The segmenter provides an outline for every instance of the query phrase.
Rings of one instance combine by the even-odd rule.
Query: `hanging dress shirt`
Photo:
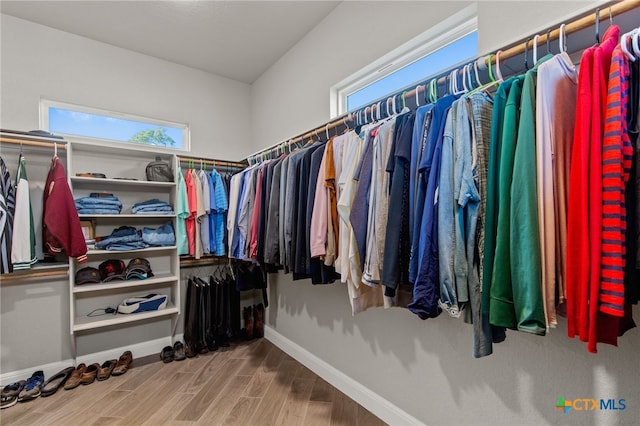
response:
[[[542,286],[547,327],[553,327],[557,325],[555,294],[557,288],[559,304],[565,301],[567,205],[571,152],[575,119],[575,112],[577,81],[577,72],[568,54],[561,53],[539,66],[536,99],[536,149],[538,192],[538,207],[542,263]]]

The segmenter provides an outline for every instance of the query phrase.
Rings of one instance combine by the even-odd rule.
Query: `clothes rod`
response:
[[[288,146],[324,133],[325,134],[342,126],[347,126],[347,122],[354,123],[354,117],[363,112],[373,115],[377,110],[377,104],[381,102],[383,109],[387,101],[403,96],[407,99],[422,96],[428,88],[428,84],[422,83],[409,90],[395,92],[371,104],[352,112],[343,114],[324,124],[304,133],[259,151],[247,157],[247,159],[258,158],[262,155],[281,150],[283,146]],[[598,21],[623,14],[636,8],[640,7],[640,0],[625,0],[618,2],[611,2],[603,4],[565,23],[564,30],[565,36],[595,25],[596,20],[595,11],[598,10]],[[500,52],[500,61],[523,54],[527,49],[531,49],[534,43],[532,35],[523,39]],[[461,66],[456,66],[422,81],[426,83],[436,79],[437,85],[444,84],[450,73],[456,69],[461,70]],[[538,46],[547,42],[547,37],[551,40],[558,40],[561,30],[557,28],[549,32],[540,34],[536,41]],[[478,61],[495,63],[495,55],[486,55],[467,62],[471,64]]]
[[[211,165],[215,167],[223,167],[239,169],[243,169],[247,167],[247,164],[243,162],[236,162],[217,160],[196,158],[194,157],[178,157],[179,163],[187,163],[196,165],[199,164],[204,164]]]
[[[53,149],[56,146],[61,149],[66,149],[66,141],[62,140],[58,141],[39,141],[28,139],[20,139],[3,135],[0,138],[0,143],[5,144],[5,143],[9,144],[38,147],[51,148]]]

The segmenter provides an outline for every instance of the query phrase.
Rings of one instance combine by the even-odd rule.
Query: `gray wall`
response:
[[[248,124],[250,105],[250,87],[246,84],[64,32],[6,15],[1,15],[2,77],[1,123],[3,128],[22,130],[38,129],[39,101],[41,97],[86,106],[190,124],[192,153],[206,157],[226,159],[239,159],[248,154],[250,132]]]
[[[493,356],[477,360],[472,357],[472,327],[445,316],[423,322],[407,311],[375,309],[352,317],[345,285],[314,286],[307,280],[292,282],[290,275],[271,275],[271,294],[268,324],[284,336],[427,424],[637,424],[640,402],[637,396],[638,349],[640,345],[640,334],[636,328],[620,339],[620,348],[600,344],[598,356],[587,353],[585,343],[566,338],[566,322],[562,322],[544,338],[510,331],[506,342],[495,346]],[[252,85],[254,149],[280,142],[329,120],[329,87],[468,4],[459,2],[377,3],[344,2]],[[479,51],[488,52],[575,14],[593,4],[582,2],[478,2]],[[625,412],[562,413],[554,408],[558,397],[575,398],[626,398],[628,406]],[[372,44],[364,42],[377,25],[385,23],[385,37],[377,36]],[[394,21],[401,23],[388,30]],[[640,320],[636,309],[636,323]]]

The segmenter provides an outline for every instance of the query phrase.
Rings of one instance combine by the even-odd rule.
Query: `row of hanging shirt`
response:
[[[290,154],[256,164],[231,179],[229,219],[229,256],[284,268],[294,279],[309,278],[316,284],[333,282],[337,278],[346,285],[353,315],[375,306],[402,306],[424,319],[438,316],[443,312],[474,324],[474,357],[490,355],[493,343],[504,341],[506,328],[543,336],[557,324],[557,311],[567,311],[570,337],[578,309],[582,316],[588,299],[572,285],[571,266],[585,268],[583,260],[572,264],[574,244],[584,244],[597,258],[610,259],[605,246],[588,232],[571,233],[587,212],[596,232],[609,232],[608,216],[592,214],[603,198],[589,198],[582,204],[568,202],[584,191],[595,191],[579,174],[583,139],[575,123],[582,123],[581,107],[600,107],[605,101],[591,102],[576,95],[594,89],[580,85],[571,58],[565,53],[547,55],[524,74],[501,80],[493,97],[482,91],[449,94],[417,109],[396,114],[330,139],[327,143],[311,142]],[[604,96],[617,94],[618,70],[601,64],[598,86]],[[586,309],[602,310],[610,291],[605,287],[607,264],[588,289],[602,296]],[[629,119],[637,123],[637,74],[635,74],[635,95],[629,94],[628,114],[610,115],[606,123],[622,123]],[[593,150],[593,161],[608,165],[610,151],[629,162],[628,148],[618,146]],[[634,262],[624,280],[629,302],[637,302],[638,279],[633,244]],[[598,50],[600,56],[610,57],[618,36],[613,25]],[[592,123],[591,138],[601,141],[610,137],[603,121]],[[619,263],[630,259],[628,242],[621,234],[618,243],[627,247],[617,251]],[[629,182],[627,175],[618,177],[621,188],[637,190],[638,180]],[[623,199],[607,203],[623,218],[626,204]],[[626,215],[627,229],[637,229],[638,217]],[[618,336],[620,323],[608,324],[607,336]],[[617,54],[618,59],[637,71],[637,64]],[[579,78],[591,82],[586,62]],[[599,180],[613,178],[608,170],[595,175]]]
[[[36,250],[36,239],[31,200],[31,190],[27,174],[27,161],[21,150],[18,159],[18,165],[15,175],[15,185],[12,181],[10,173],[2,157],[0,157],[0,273],[5,274],[20,270],[28,270],[38,262]],[[43,207],[42,220],[42,240],[45,253],[54,256],[62,253],[77,258],[80,263],[87,261],[87,247],[63,165],[56,152],[54,153],[44,187],[42,203]]]
[[[200,170],[193,168],[178,171],[177,216],[177,242],[179,255],[189,255],[199,259],[204,255],[226,256],[226,213],[228,209],[228,194],[231,175],[227,173],[219,173],[215,168],[208,173],[202,166]]]

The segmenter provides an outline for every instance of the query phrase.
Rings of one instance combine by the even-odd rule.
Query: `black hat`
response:
[[[125,276],[127,280],[133,278],[144,279],[149,278],[154,276],[150,267],[150,263],[147,259],[141,258],[133,258],[126,267]]]
[[[124,276],[125,264],[123,260],[117,259],[110,259],[103,262],[99,266],[100,276],[103,282],[107,282],[113,280],[124,280]]]
[[[91,283],[100,283],[100,274],[97,268],[91,267],[86,267],[79,269],[76,273],[75,277],[75,281],[76,285]]]

